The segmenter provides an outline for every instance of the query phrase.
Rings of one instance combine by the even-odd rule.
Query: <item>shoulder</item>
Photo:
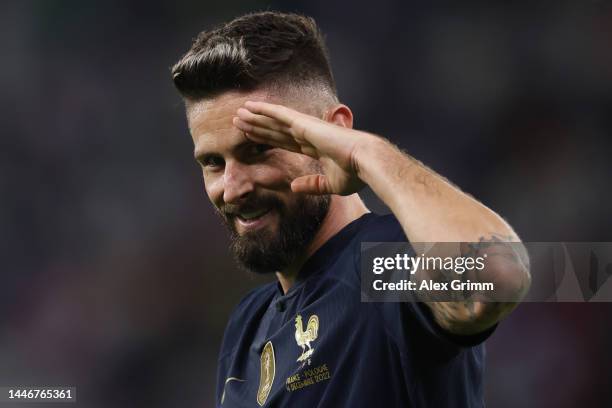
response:
[[[396,217],[392,214],[381,215],[372,213],[366,215],[367,218],[363,224],[358,235],[358,240],[362,242],[399,242],[408,241],[399,222]]]
[[[369,248],[377,246],[377,243],[396,242],[409,242],[397,218],[392,214],[381,215],[373,213],[370,213],[365,216],[360,228],[353,241],[351,248],[354,254],[354,258],[357,267],[361,257],[360,255],[364,249],[363,244],[367,243]]]
[[[220,360],[225,355],[231,352],[236,343],[236,339],[241,338],[245,331],[250,325],[255,317],[261,314],[268,306],[270,301],[274,296],[276,289],[276,281],[260,286],[247,293],[238,304],[231,313],[227,323],[219,356]]]
[[[322,261],[326,266],[325,281],[330,280],[337,282],[343,282],[355,290],[359,291],[361,286],[361,261],[364,244],[388,242],[407,242],[406,237],[399,222],[393,214],[383,215],[372,213],[367,213],[350,224],[329,242],[317,258],[326,258]]]

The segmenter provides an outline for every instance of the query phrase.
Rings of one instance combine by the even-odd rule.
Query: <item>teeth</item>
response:
[[[262,209],[260,210],[248,212],[241,212],[240,211],[239,216],[244,219],[247,220],[253,219],[259,217],[264,214],[269,210],[266,209]]]

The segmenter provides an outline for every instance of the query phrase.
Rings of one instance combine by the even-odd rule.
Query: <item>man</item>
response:
[[[480,242],[479,251],[520,239],[498,215],[381,137],[352,129],[352,110],[339,102],[322,36],[312,19],[292,14],[265,12],[243,16],[213,30],[201,33],[188,51],[172,69],[174,83],[184,99],[197,162],[201,163],[207,194],[232,234],[231,248],[239,264],[257,273],[275,273],[279,281],[249,292],[230,317],[219,356],[216,404],[221,407],[483,407],[483,343],[499,321],[513,309],[517,302],[498,303],[473,300],[390,303],[360,303],[360,242],[406,241],[417,242]],[[520,300],[530,283],[526,261],[507,252],[483,271]],[[393,214],[379,217],[369,212],[357,193],[366,184],[388,205]],[[445,253],[452,258],[461,253]]]

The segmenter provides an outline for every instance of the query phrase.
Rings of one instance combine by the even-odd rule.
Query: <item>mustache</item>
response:
[[[217,208],[217,210],[224,218],[228,219],[235,216],[241,212],[248,212],[257,210],[262,208],[279,209],[283,208],[283,203],[277,198],[273,196],[259,196],[250,198],[247,202],[239,204],[224,204]]]

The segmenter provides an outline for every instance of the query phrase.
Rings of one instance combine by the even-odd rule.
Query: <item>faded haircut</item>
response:
[[[191,47],[172,68],[172,77],[175,86],[186,101],[194,101],[213,98],[227,91],[237,91],[246,92],[264,88],[284,92],[303,94],[304,90],[325,96],[333,102],[337,102],[337,93],[323,36],[313,19],[302,15],[269,11],[244,15],[211,30],[201,32],[194,41]]]

